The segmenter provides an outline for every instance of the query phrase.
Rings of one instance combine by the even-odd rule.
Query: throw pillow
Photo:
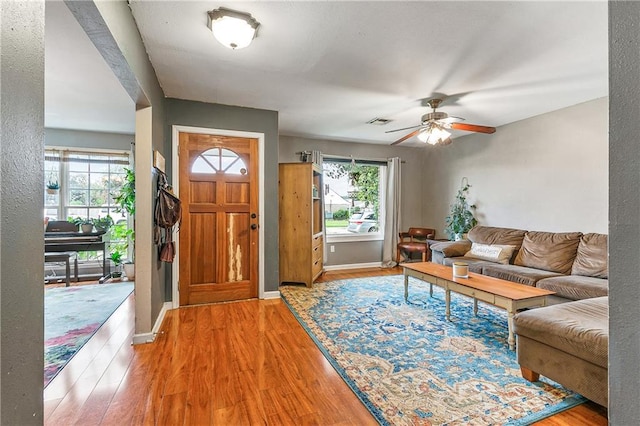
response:
[[[607,279],[608,277],[608,256],[607,252],[608,242],[608,238],[606,234],[601,234],[592,233],[583,235],[578,246],[577,254],[572,267],[572,275],[588,276]]]
[[[525,236],[522,246],[519,251],[514,263],[516,265],[529,267],[564,274],[569,274],[571,270],[573,262],[576,256],[577,249],[582,233],[578,232],[562,233],[528,231]]]
[[[516,247],[512,245],[490,245],[477,243],[473,243],[471,249],[464,255],[467,257],[503,264],[508,264]]]

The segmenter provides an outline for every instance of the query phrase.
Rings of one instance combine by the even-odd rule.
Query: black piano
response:
[[[110,272],[109,264],[107,261],[106,244],[103,237],[105,231],[87,233],[77,232],[77,226],[72,223],[65,221],[50,221],[47,225],[44,235],[45,245],[45,253],[96,251],[103,251],[103,278],[107,277]]]

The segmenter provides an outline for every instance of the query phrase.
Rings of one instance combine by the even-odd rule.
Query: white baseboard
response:
[[[280,298],[280,292],[278,291],[269,291],[263,293],[263,297],[260,299],[276,299]]]
[[[336,265],[325,265],[324,268],[325,271],[343,270],[350,269],[377,268],[382,266],[382,262],[371,262],[369,263],[352,264]]]
[[[154,325],[151,332],[149,333],[134,334],[133,339],[133,344],[135,345],[139,344],[152,343],[159,331],[165,316],[166,312],[172,308],[172,302],[165,302],[163,305]]]

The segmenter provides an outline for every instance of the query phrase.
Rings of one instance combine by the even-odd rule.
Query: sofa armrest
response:
[[[430,246],[432,252],[438,252],[442,253],[443,257],[453,257],[464,256],[471,248],[472,242],[465,240],[463,241],[449,241],[436,243]]]

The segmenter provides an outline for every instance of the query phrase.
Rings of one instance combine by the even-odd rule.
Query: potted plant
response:
[[[56,194],[59,190],[60,186],[57,180],[51,180],[51,179],[47,182],[46,187],[46,192],[49,194]]]
[[[115,267],[115,271],[111,272],[110,276],[113,280],[114,281],[120,281],[122,276],[122,271],[120,270],[120,266],[122,263],[122,254],[120,251],[116,250],[110,254],[110,260],[114,263]]]
[[[117,211],[126,211],[128,217],[135,219],[135,172],[131,169],[125,168],[125,181],[118,194],[114,196],[114,200],[117,206],[118,206]],[[130,258],[125,261],[124,264],[125,274],[129,280],[133,280],[135,276],[134,255],[135,252],[132,247]],[[133,246],[135,243],[135,233],[133,229],[129,229],[126,233],[128,242],[130,240]],[[126,248],[128,252],[128,247],[129,247],[127,243]]]
[[[108,231],[111,226],[113,226],[114,222],[110,215],[106,215],[108,216],[102,217],[102,219],[99,215],[98,218],[92,220],[93,224],[98,232],[104,232]]]
[[[477,220],[474,216],[475,205],[469,205],[467,201],[468,192],[470,187],[469,183],[463,183],[463,184],[456,194],[456,201],[451,206],[450,214],[445,219],[447,225],[444,231],[451,240],[461,240],[466,233],[477,224]]]
[[[93,230],[93,223],[92,219],[79,217],[73,218],[69,217],[68,221],[73,223],[81,229],[83,233],[91,233]]]

